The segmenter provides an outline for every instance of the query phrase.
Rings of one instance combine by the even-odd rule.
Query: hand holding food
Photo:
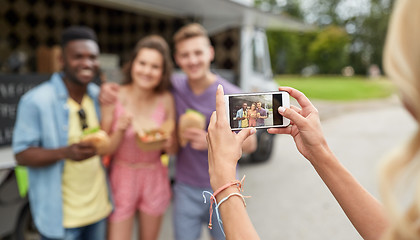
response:
[[[203,150],[207,150],[208,147],[206,139],[207,132],[205,129],[193,128],[186,128],[183,133],[181,137],[187,141],[190,145],[190,147],[196,150],[203,151]]]
[[[157,150],[162,149],[165,147],[165,143],[170,137],[173,131],[175,123],[172,121],[167,120],[159,127],[161,128],[145,129],[138,129],[137,132],[137,142],[140,148],[147,151],[152,150]]]
[[[124,132],[131,124],[132,117],[130,116],[132,115],[126,114],[125,113],[118,119],[117,128],[117,129]]]
[[[86,142],[78,142],[80,143],[76,143],[72,144],[66,148],[65,149],[65,157],[66,159],[70,159],[74,161],[82,161],[86,159],[88,159],[96,155],[96,149],[94,145],[90,143]]]
[[[183,138],[184,132],[187,128],[192,128],[205,129],[206,125],[206,120],[204,115],[197,111],[190,109],[188,109],[185,113],[180,116],[179,121],[178,131],[179,141],[181,146],[184,147],[188,144],[188,139]]]
[[[83,135],[80,141],[81,142],[87,142],[91,143],[95,146],[97,154],[100,155],[104,155],[107,151],[110,145],[110,139],[107,133],[98,127],[95,128],[91,128],[91,129],[84,130]]]

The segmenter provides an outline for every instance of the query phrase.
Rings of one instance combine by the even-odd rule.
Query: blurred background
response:
[[[273,78],[283,84],[302,76],[331,75],[325,78],[336,80],[338,76],[375,79],[383,75],[382,62],[382,53],[388,20],[394,0],[234,0],[198,1],[178,0],[174,1],[124,0],[0,0],[0,70],[2,74],[50,73],[58,69],[57,61],[51,61],[58,53],[57,47],[62,29],[71,25],[86,25],[92,27],[98,34],[102,55],[102,68],[109,80],[119,81],[118,69],[127,58],[134,44],[143,36],[154,33],[161,35],[172,45],[172,35],[181,26],[189,22],[200,22],[208,29],[216,52],[214,68],[229,70],[231,80],[239,84],[241,76],[240,59],[245,41],[241,33],[244,25],[265,29],[268,42],[269,57],[268,61]]]

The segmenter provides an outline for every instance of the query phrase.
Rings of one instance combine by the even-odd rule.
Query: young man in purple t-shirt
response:
[[[211,191],[208,169],[208,154],[206,137],[209,120],[211,115],[215,109],[215,97],[218,84],[222,84],[226,94],[240,92],[239,88],[214,74],[210,70],[210,64],[214,57],[214,50],[205,29],[200,24],[189,24],[180,29],[174,36],[175,52],[175,61],[186,75],[173,75],[172,82],[177,115],[177,119],[189,109],[195,110],[203,114],[206,119],[206,129],[188,128],[179,136],[188,141],[187,145],[179,149],[176,160],[176,167],[174,193],[174,211],[173,216],[174,220],[175,240],[195,240],[200,238],[202,225],[209,222],[209,199],[207,195],[207,204],[204,204],[202,195],[203,191]],[[225,239],[217,223],[216,213],[213,213],[213,228],[210,232],[214,239]],[[244,143],[243,151],[249,153],[254,151],[256,147],[256,137],[254,136]]]
[[[173,220],[176,240],[195,240],[200,238],[202,225],[207,225],[209,220],[209,195],[205,204],[203,200],[203,191],[212,192],[208,170],[208,155],[206,135],[210,117],[215,109],[215,101],[216,91],[219,84],[223,85],[225,93],[240,93],[240,89],[222,78],[210,72],[210,64],[214,57],[214,51],[206,31],[200,24],[190,24],[183,27],[174,35],[175,53],[174,57],[177,64],[185,74],[176,74],[172,75],[173,94],[175,99],[177,119],[189,109],[197,111],[204,115],[206,120],[205,129],[189,128],[182,132],[180,137],[188,141],[188,145],[179,148],[176,159],[174,194]],[[118,89],[118,84],[107,83],[102,85],[100,99],[102,103],[109,103],[115,101]],[[225,238],[217,222],[216,214],[213,213],[212,217],[213,228],[210,232],[212,238],[217,240]],[[254,134],[243,143],[243,153],[249,153],[255,151],[258,142]]]
[[[268,111],[266,109],[262,108],[262,104],[261,102],[257,102],[257,107],[256,112],[257,110],[257,116],[256,125],[257,127],[266,125],[265,124],[265,119],[269,118],[268,117],[267,113]]]

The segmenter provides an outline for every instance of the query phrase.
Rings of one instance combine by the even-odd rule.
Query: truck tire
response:
[[[257,130],[256,135],[257,133],[257,148],[255,152],[251,154],[250,158],[250,162],[253,163],[260,163],[265,162],[270,158],[274,142],[274,135],[268,133],[265,129],[260,129],[262,130]]]
[[[19,240],[38,240],[42,239],[34,224],[30,210],[29,204],[28,204],[22,209],[17,226],[15,230],[14,239]]]

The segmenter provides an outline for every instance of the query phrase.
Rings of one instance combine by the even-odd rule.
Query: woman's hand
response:
[[[177,132],[173,131],[169,134],[169,135],[168,139],[165,142],[163,147],[164,151],[168,154],[176,154],[178,150],[178,145],[177,138],[175,133]]]
[[[297,90],[289,87],[279,87],[279,91],[287,91],[294,98],[295,98],[301,107],[291,106],[291,108],[284,108],[280,107],[278,110],[281,115],[291,120],[291,125],[285,128],[272,128],[268,129],[268,132],[274,134],[288,134],[292,136],[300,153],[306,158],[313,163],[313,161],[322,160],[322,158],[327,153],[331,152],[329,148],[322,132],[318,111],[304,94]]]
[[[208,129],[207,137],[208,147],[208,156],[210,180],[213,190],[217,189],[223,185],[236,179],[236,165],[242,154],[242,145],[246,138],[257,131],[253,128],[242,129],[238,134],[232,132],[228,123],[225,108],[223,87],[219,84],[216,94],[216,110],[211,117]]]
[[[131,114],[125,113],[124,112],[118,120],[116,128],[117,128],[117,131],[125,132],[131,124],[132,120],[132,118]]]
[[[223,88],[219,84],[216,94],[216,112],[213,112],[208,129],[207,139],[208,145],[208,155],[210,182],[214,192],[222,186],[235,180],[236,178],[236,166],[238,161],[242,154],[242,146],[244,141],[251,135],[256,132],[254,128],[249,128],[243,129],[237,134],[231,131],[226,115]],[[226,239],[231,239],[256,240],[260,239],[248,216],[243,202],[241,198],[234,196],[221,205],[219,209],[223,221],[223,225],[226,235]],[[238,194],[237,188],[228,188],[219,193],[216,197],[219,201],[230,194]]]

